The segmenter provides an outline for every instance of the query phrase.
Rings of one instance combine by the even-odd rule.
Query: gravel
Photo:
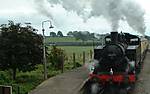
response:
[[[139,78],[136,84],[136,86],[134,90],[133,94],[150,94],[150,51],[148,51],[145,59],[144,60],[143,67],[141,73],[140,73],[138,78]]]

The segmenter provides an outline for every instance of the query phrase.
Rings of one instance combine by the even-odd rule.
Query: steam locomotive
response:
[[[131,90],[133,89],[139,73],[141,68],[142,63],[145,55],[148,48],[148,42],[145,38],[141,38],[135,35],[129,34],[130,33],[125,33],[111,32],[111,34],[105,37],[105,45],[98,46],[98,47],[94,49],[94,60],[98,63],[95,63],[93,70],[89,75],[89,79],[88,80],[83,87],[82,94],[126,94]]]

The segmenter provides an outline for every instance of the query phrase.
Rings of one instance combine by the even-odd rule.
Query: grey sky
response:
[[[63,31],[63,33],[65,33],[69,31],[80,30],[93,32],[100,33],[110,32],[111,31],[110,22],[108,21],[103,17],[102,16],[98,17],[93,17],[89,19],[85,22],[84,21],[81,16],[78,16],[77,13],[73,12],[69,12],[65,10],[62,6],[58,5],[50,10],[53,16],[53,20],[52,21],[55,27],[54,29],[48,30],[47,27],[47,23],[45,24],[46,32],[47,36],[51,30],[52,31],[56,32],[59,30]],[[38,29],[39,29],[39,34],[41,31],[41,22],[45,20],[50,19],[51,21],[51,18],[47,17],[41,13],[37,11],[35,3],[34,4],[33,0],[0,0],[0,24],[9,22],[8,21],[8,20],[12,20],[16,22],[20,22],[22,23],[27,22],[31,22],[34,27]],[[148,35],[150,35],[150,9],[149,4],[150,6],[150,1],[146,0],[137,0],[141,5],[146,12],[145,16],[146,28],[147,26],[146,33]],[[127,23],[121,21],[120,23],[119,30],[122,30],[128,32],[136,33],[133,29],[129,27]]]

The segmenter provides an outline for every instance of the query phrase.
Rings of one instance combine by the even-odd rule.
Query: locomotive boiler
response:
[[[98,47],[94,49],[94,60],[98,62],[94,65],[94,67],[93,71],[89,74],[89,78],[88,80],[83,87],[82,93],[85,94],[126,94],[131,90],[133,89],[139,73],[141,68],[142,62],[146,53],[146,51],[148,47],[148,41],[145,39],[138,37],[138,36],[127,33],[125,33],[111,32],[111,34],[105,37],[105,45],[98,46]]]

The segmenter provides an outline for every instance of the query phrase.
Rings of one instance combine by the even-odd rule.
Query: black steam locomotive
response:
[[[145,39],[139,38],[138,36],[132,35],[128,33],[125,33],[111,32],[111,34],[105,37],[105,45],[98,46],[98,47],[94,49],[94,58],[97,62],[94,67],[93,72],[89,75],[89,79],[88,80],[85,84],[84,87],[83,94],[127,94],[129,90],[130,90],[134,87],[135,81],[136,83],[138,73],[140,72],[140,68],[145,54],[148,46],[148,41]]]

